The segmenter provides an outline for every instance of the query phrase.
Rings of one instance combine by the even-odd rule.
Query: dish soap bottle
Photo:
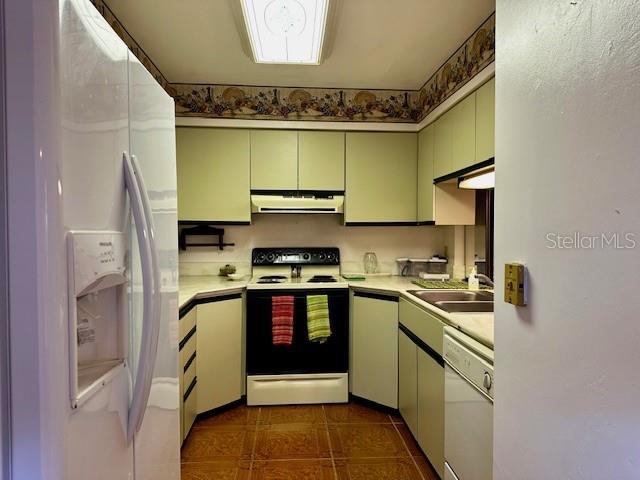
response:
[[[468,288],[471,290],[479,290],[480,286],[479,283],[479,279],[477,273],[477,268],[478,267],[474,266],[468,278]]]

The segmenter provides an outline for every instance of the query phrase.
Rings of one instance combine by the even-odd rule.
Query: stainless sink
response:
[[[428,303],[449,313],[468,312],[493,312],[493,302],[494,296],[492,292],[484,291],[458,290],[409,290],[408,293]]]
[[[432,304],[443,310],[450,313],[475,312],[494,312],[494,305],[493,301],[439,301]]]
[[[428,303],[441,302],[462,302],[485,301],[493,301],[494,297],[492,292],[484,291],[458,290],[410,290],[407,292]]]

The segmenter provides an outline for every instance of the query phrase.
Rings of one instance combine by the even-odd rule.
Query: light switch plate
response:
[[[515,263],[505,264],[504,279],[504,301],[517,306],[523,306],[527,305],[527,297],[526,293],[527,289],[526,268],[523,264]]]

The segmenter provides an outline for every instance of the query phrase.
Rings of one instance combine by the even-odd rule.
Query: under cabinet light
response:
[[[247,31],[255,63],[296,64],[316,65],[320,63],[326,24],[329,0],[241,0],[242,10]]]
[[[460,177],[458,181],[458,188],[465,189],[487,189],[495,187],[495,171],[493,167],[489,169],[473,172]]]

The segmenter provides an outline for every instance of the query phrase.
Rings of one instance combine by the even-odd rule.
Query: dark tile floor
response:
[[[356,403],[341,405],[253,407],[240,406],[208,418],[197,421],[182,448],[182,480],[414,480],[434,480],[438,478],[416,444],[401,418],[379,412]]]

